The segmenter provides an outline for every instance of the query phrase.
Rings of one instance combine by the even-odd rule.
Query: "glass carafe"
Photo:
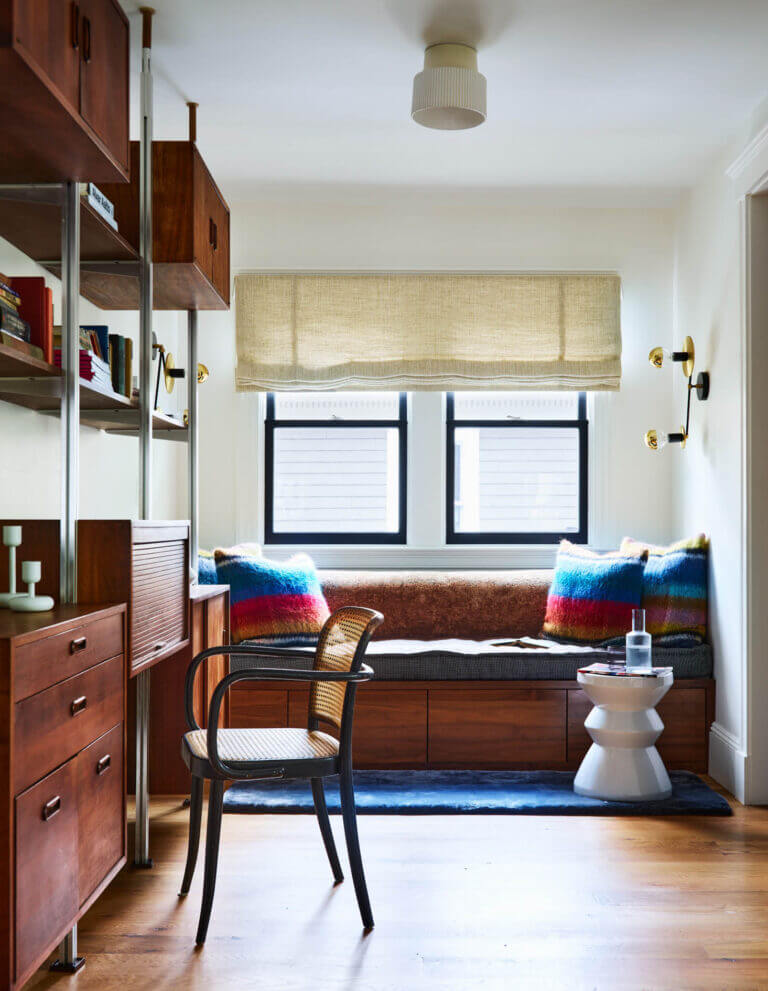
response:
[[[645,631],[645,609],[634,609],[632,615],[633,630],[626,634],[626,670],[645,671],[652,670],[652,658],[651,635]]]

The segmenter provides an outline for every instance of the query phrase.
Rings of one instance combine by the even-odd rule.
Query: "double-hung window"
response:
[[[587,428],[585,393],[460,392],[447,394],[447,463],[446,538],[448,543],[555,543],[565,536],[578,543],[587,541]]]
[[[268,393],[267,400],[265,442],[266,463],[265,538],[266,543],[406,543],[406,506],[407,422],[406,393],[390,392],[339,392],[335,393]]]

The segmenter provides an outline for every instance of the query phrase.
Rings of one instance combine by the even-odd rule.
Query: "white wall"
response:
[[[314,188],[289,191],[269,190],[256,201],[232,203],[232,270],[306,269],[318,270],[617,270],[623,283],[623,383],[620,393],[596,395],[592,454],[596,469],[590,539],[598,546],[615,546],[626,533],[664,541],[676,535],[671,509],[674,456],[651,454],[641,441],[648,426],[669,426],[676,419],[670,377],[653,371],[646,359],[650,347],[672,341],[672,300],[675,211],[669,206],[628,209],[617,207],[575,208],[566,196],[488,191],[474,193]],[[211,367],[211,379],[201,390],[201,545],[209,546],[241,539],[258,539],[262,455],[256,442],[257,404],[253,396],[234,395],[234,313],[200,315],[200,357]],[[359,554],[367,563],[392,559],[392,552],[370,550]],[[459,548],[456,553],[479,561],[477,549]],[[329,552],[316,552],[319,563],[340,559]],[[500,562],[509,552],[497,549],[487,557]],[[620,204],[619,195],[604,197]]]
[[[0,514],[4,517],[37,518],[59,518],[61,511],[60,473],[61,427],[58,419],[0,401]],[[134,518],[138,516],[138,440],[123,438],[82,426],[80,454],[80,516],[84,518]],[[154,445],[153,515],[157,518],[186,518],[188,514],[186,499],[185,444],[157,441]],[[6,275],[43,275],[54,291],[54,323],[60,323],[61,311],[60,283],[7,242],[0,239],[0,271]],[[138,339],[138,313],[109,313],[82,301],[80,309],[80,323],[108,324],[111,330]],[[159,340],[176,354],[184,337],[180,315],[173,313],[155,314],[155,328]],[[178,385],[170,398],[161,390],[160,407],[170,411],[186,407],[185,389]]]

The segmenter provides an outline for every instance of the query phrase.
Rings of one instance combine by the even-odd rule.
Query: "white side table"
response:
[[[575,777],[573,790],[581,795],[615,801],[651,801],[669,797],[672,791],[670,779],[654,743],[665,727],[655,708],[673,684],[673,676],[671,671],[654,676],[613,675],[579,672],[577,680],[595,706],[584,723],[593,741]]]

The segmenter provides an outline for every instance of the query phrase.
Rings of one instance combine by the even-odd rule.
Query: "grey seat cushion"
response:
[[[506,642],[498,639],[486,641],[462,640],[388,640],[372,641],[368,647],[365,660],[374,669],[376,680],[392,681],[531,680],[575,680],[579,668],[597,661],[617,660],[617,652],[602,648],[582,647],[523,638]],[[676,679],[712,677],[712,653],[709,644],[687,647],[653,647],[653,663],[658,666],[671,666]],[[307,655],[306,666],[300,658],[275,659],[232,655],[230,661],[232,671],[250,668],[285,666],[294,669],[310,666],[314,648],[302,648]]]

